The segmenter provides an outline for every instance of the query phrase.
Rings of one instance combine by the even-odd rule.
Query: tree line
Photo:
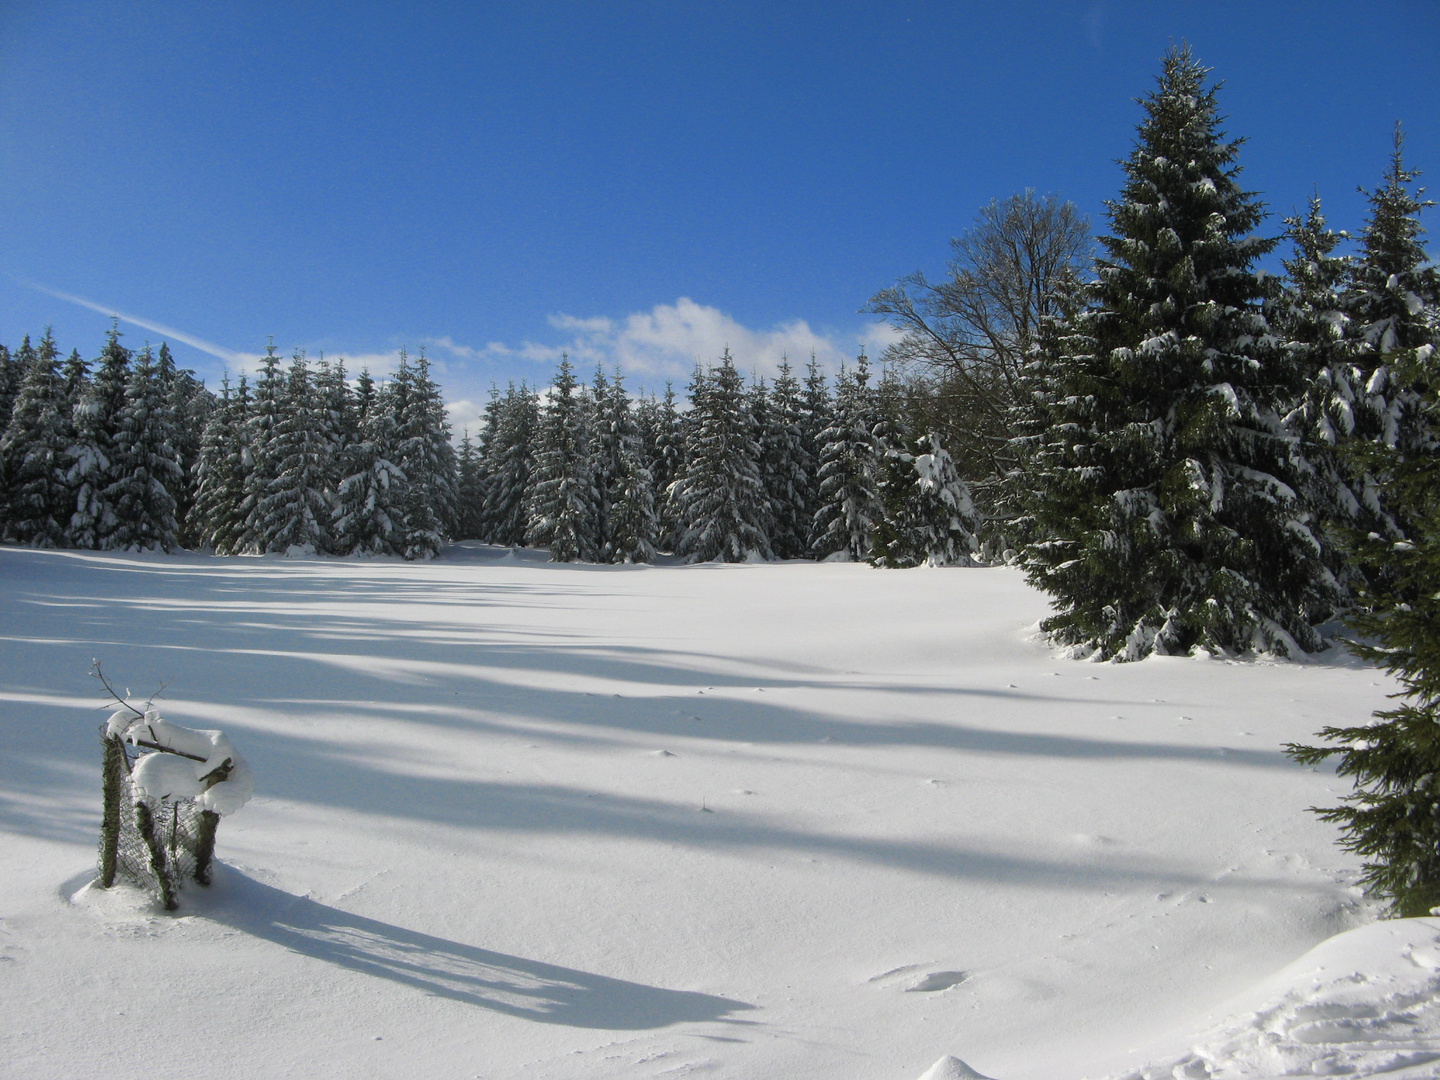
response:
[[[713,367],[695,369],[683,411],[672,392],[631,398],[620,374],[597,369],[591,385],[580,384],[567,357],[544,392],[523,384],[493,391],[480,432],[453,448],[444,406],[423,351],[381,384],[364,371],[352,381],[341,362],[296,355],[287,366],[270,345],[253,382],[244,374],[213,393],[175,364],[167,346],[130,353],[114,325],[93,365],[74,353],[62,364],[48,329],[37,348],[27,338],[13,354],[0,347],[0,454],[5,538],[34,546],[125,549],[204,548],[223,555],[267,553],[432,557],[451,539],[548,548],[552,561],[647,562],[668,551],[688,561],[848,558],[891,567],[969,562],[977,555],[976,520],[967,489],[937,436],[918,427],[914,400],[895,379],[873,384],[866,356],[841,370],[833,391],[812,358],[803,386],[785,362],[774,382],[742,376],[728,350]]]

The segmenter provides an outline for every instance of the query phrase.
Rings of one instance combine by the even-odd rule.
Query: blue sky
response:
[[[1151,89],[1166,46],[1185,39],[1219,79],[1228,132],[1245,137],[1244,178],[1275,210],[1271,231],[1318,186],[1335,226],[1359,229],[1365,206],[1355,187],[1379,182],[1396,119],[1404,121],[1409,163],[1440,176],[1440,2],[1321,2],[711,3],[82,3],[3,0],[0,20],[0,343],[53,326],[62,349],[96,355],[113,310],[131,346],[163,339],[211,385],[265,346],[341,356],[384,372],[399,348],[428,348],[460,426],[470,422],[491,381],[548,379],[559,351],[624,367],[631,387],[677,380],[728,345],[744,367],[768,371],[780,353],[834,363],[884,335],[860,309],[875,291],[914,269],[943,273],[949,243],[988,201],[1031,187],[1076,201],[1100,231],[1140,114],[1134,99]]]

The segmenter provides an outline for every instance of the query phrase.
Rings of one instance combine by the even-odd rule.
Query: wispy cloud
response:
[[[890,340],[890,329],[880,322],[867,327],[858,341],[841,343],[812,329],[805,320],[794,320],[769,329],[750,329],[716,308],[682,297],[672,304],[664,304],[617,319],[606,317],[582,317],[561,313],[547,319],[559,339],[544,343],[529,341],[515,347],[495,341],[478,348],[459,344],[448,337],[428,339],[428,343],[462,360],[526,360],[551,366],[566,352],[580,369],[600,364],[631,375],[685,379],[695,366],[715,363],[727,347],[739,368],[772,376],[787,355],[793,366],[803,367],[813,354],[823,367],[833,370],[840,362],[852,358],[861,345],[875,354]]]
[[[114,317],[121,321],[153,332],[167,339],[182,343],[216,358],[239,367],[247,360],[247,355],[223,347],[196,336],[158,322],[122,312],[115,309],[75,295],[51,289],[33,282],[20,280],[20,284],[56,299],[71,303],[103,315]]]

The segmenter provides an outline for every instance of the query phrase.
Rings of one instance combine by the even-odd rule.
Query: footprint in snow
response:
[[[927,974],[904,991],[908,993],[933,993],[947,990],[964,982],[967,977],[967,973],[962,971],[938,971]]]

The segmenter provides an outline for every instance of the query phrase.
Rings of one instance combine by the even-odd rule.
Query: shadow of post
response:
[[[214,893],[188,890],[185,904],[194,914],[285,947],[295,953],[462,1003],[537,1022],[589,1029],[650,1030],[677,1024],[716,1021],[742,1023],[731,1016],[755,1006],[705,993],[664,989],[508,955],[406,929],[344,911],[261,883],[228,866],[219,866]]]

